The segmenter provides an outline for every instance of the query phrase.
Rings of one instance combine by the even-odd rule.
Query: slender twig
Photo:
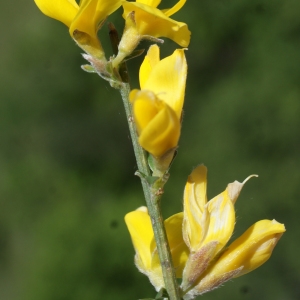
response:
[[[171,300],[181,300],[173,264],[162,215],[160,207],[160,201],[161,195],[160,190],[163,184],[150,185],[147,181],[142,179],[142,185],[148,210],[152,223],[154,234],[163,274],[166,289]],[[128,122],[135,155],[139,172],[144,176],[149,177],[151,174],[147,160],[147,154],[139,144],[135,124],[133,118],[131,105],[129,101],[129,97],[130,87],[128,83],[123,83],[120,91],[123,101]]]

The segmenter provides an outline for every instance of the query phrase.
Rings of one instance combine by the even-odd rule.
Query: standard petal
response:
[[[69,28],[76,15],[79,9],[78,5],[75,0],[34,0],[36,4],[43,13],[48,16],[62,22],[63,23]]]
[[[105,18],[110,15],[118,9],[122,4],[125,0],[98,0],[97,9],[96,19],[101,20],[103,20],[103,16]]]
[[[230,238],[233,232],[235,224],[235,212],[234,207],[232,202],[228,196],[228,194],[225,190],[224,192],[214,198],[208,202],[207,207],[208,205],[209,219],[209,223],[205,238],[201,245],[204,245],[212,241],[218,241],[218,245],[216,249],[216,254],[226,245]]]
[[[184,196],[184,208],[190,209],[193,211],[189,212],[194,215],[187,214],[190,216],[196,218],[203,214],[205,206],[207,202],[207,169],[204,165],[200,165],[195,168],[189,176],[185,187]]]
[[[125,221],[131,237],[136,253],[143,266],[144,269],[147,270],[151,268],[152,253],[151,252],[151,244],[154,237],[153,229],[152,228],[151,221],[146,208],[144,207],[129,213],[125,217]]]
[[[150,46],[146,56],[145,57],[143,62],[141,65],[139,72],[139,76],[140,88],[143,89],[144,89],[145,84],[147,81],[154,67],[154,66],[158,64],[160,60],[160,51],[158,46],[157,45],[154,45]]]
[[[184,214],[183,233],[185,240],[191,249],[195,249],[200,242],[203,238],[203,229],[205,232],[205,227],[203,223],[203,213],[206,211],[205,206],[207,202],[207,197],[206,193],[207,185],[207,168],[203,165],[198,165],[189,176],[185,187],[184,196]]]
[[[70,28],[71,36],[75,30],[86,33],[87,34],[94,39],[97,39],[97,32],[100,22],[104,20],[108,16],[120,7],[123,1],[121,0],[82,0],[80,3],[80,7],[79,11]]]
[[[187,65],[184,53],[184,50],[180,49],[179,50],[175,50],[173,54],[163,59],[153,67],[152,71],[149,74],[148,80],[144,84],[144,89],[150,90],[158,96],[162,100],[166,103],[176,112],[178,120],[180,120],[184,101],[185,88],[186,84],[187,69]]]
[[[163,12],[156,8],[141,3],[131,2],[124,2],[123,4],[124,12],[123,16],[126,20],[126,18],[130,12],[134,11],[136,24],[138,31],[141,35],[146,35],[154,37],[166,37],[172,40],[178,44],[183,47],[188,47],[190,40],[190,31],[185,23],[175,21],[166,16]]]

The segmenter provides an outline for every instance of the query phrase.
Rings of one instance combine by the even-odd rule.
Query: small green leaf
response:
[[[155,165],[155,161],[153,156],[151,155],[149,155],[148,158],[148,164],[152,172],[154,172],[155,168],[156,169]]]
[[[160,179],[159,177],[147,176],[141,172],[140,171],[137,171],[136,170],[135,175],[139,177],[143,180],[144,180],[151,186],[157,181]]]
[[[89,65],[82,65],[81,68],[85,71],[89,73],[96,73],[96,71],[93,66]]]

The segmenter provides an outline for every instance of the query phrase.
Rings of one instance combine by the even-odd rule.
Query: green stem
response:
[[[166,233],[160,207],[160,200],[161,196],[160,189],[163,186],[155,185],[150,186],[147,181],[142,179],[142,185],[150,217],[152,221],[153,230],[162,269],[166,289],[171,300],[181,300],[176,277]],[[129,98],[130,87],[128,83],[123,83],[120,91],[123,101],[128,122],[131,137],[138,167],[139,172],[148,177],[152,175],[148,166],[147,157],[146,153],[139,144],[135,124],[133,120],[132,109]]]

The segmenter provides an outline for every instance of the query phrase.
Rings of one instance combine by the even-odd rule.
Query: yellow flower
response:
[[[138,209],[125,215],[125,221],[132,239],[133,244],[136,252],[135,257],[135,263],[140,272],[148,276],[150,281],[158,292],[164,286],[164,282],[160,263],[157,250],[150,218],[146,207],[141,207]],[[183,267],[186,260],[187,260],[188,250],[182,238],[181,232],[183,213],[178,213],[169,218],[164,222],[176,273],[177,278],[181,277]]]
[[[184,196],[184,213],[183,234],[185,242],[190,248],[191,252],[195,252],[205,244],[211,241],[215,241],[218,236],[218,241],[217,252],[224,247],[224,246],[230,238],[234,229],[235,219],[234,203],[235,203],[244,184],[252,177],[257,175],[250,176],[242,183],[236,181],[228,185],[225,191],[212,199],[208,203],[207,198],[207,169],[203,164],[195,168],[189,177],[185,187]]]
[[[159,49],[157,45],[150,46],[150,48],[141,66],[139,75],[141,90],[133,90],[130,94],[130,100],[133,105],[133,109],[134,117],[139,135],[139,143],[144,149],[156,157],[160,157],[170,150],[177,147],[178,141],[180,136],[182,107],[183,107],[187,69],[184,50],[175,50],[172,55],[161,60],[159,57]]]
[[[224,252],[201,276],[196,286],[187,293],[184,299],[192,299],[196,296],[212,290],[218,287],[227,281],[245,274],[259,267],[269,259],[275,246],[285,231],[284,225],[279,223],[274,220],[261,220],[253,225],[240,237],[233,242]]]
[[[206,188],[207,184],[207,170],[205,166],[201,165],[194,169],[187,182],[184,195],[184,205],[183,238],[190,250],[190,254],[183,272],[183,279],[181,287],[185,295],[183,299],[192,299],[196,296],[209,291],[219,286],[232,278],[240,276],[253,270],[265,262],[271,255],[272,251],[285,229],[283,224],[278,223],[275,221],[264,220],[256,223],[251,227],[239,238],[231,244],[227,250],[223,250],[230,238],[234,229],[235,221],[234,205],[245,182],[254,175],[250,176],[242,183],[236,181],[228,185],[225,191],[207,202]]]
[[[207,170],[205,166],[201,165],[194,169],[187,181],[184,196],[184,212],[173,215],[165,221],[165,225],[177,278],[182,278],[181,288],[183,300],[188,300],[218,287],[230,279],[241,276],[259,267],[269,259],[275,246],[285,231],[284,225],[272,220],[262,220],[252,225],[249,229],[226,248],[226,244],[230,238],[234,228],[235,218],[233,206],[237,199],[246,181],[254,175],[249,177],[241,183],[237,181],[230,183],[222,193],[208,201],[206,196]],[[139,270],[148,276],[151,282],[157,290],[164,287],[161,268],[159,262],[148,210],[144,207],[126,215],[125,220],[131,236],[136,252],[135,261]]]
[[[111,14],[121,6],[123,0],[80,0],[79,5],[77,4],[75,0],[34,0],[41,11],[46,15],[62,22],[68,27],[71,37],[75,39],[81,47],[82,45],[85,50],[89,51],[89,48],[86,48],[85,45],[102,51],[102,48],[97,36],[97,32],[101,23],[107,16]]]
[[[159,0],[136,0],[136,2],[123,2],[124,13],[123,16],[126,19],[129,14],[133,12],[138,33],[142,36],[161,37],[166,37],[171,39],[178,44],[183,47],[188,47],[190,40],[190,32],[186,24],[181,22],[177,22],[169,17],[174,14],[181,9],[184,4],[185,4],[186,0],[179,0],[172,8],[168,9],[161,10],[157,8],[161,1]]]
[[[178,11],[185,4],[186,0],[181,0],[170,9],[161,10],[157,8],[161,1],[159,0],[138,0],[135,2],[130,2],[126,1],[122,3],[124,10],[123,16],[126,22],[124,32],[118,47],[118,53],[116,57],[113,61],[113,65],[116,69],[122,61],[134,51],[142,39],[148,39],[157,42],[164,42],[156,38],[161,37],[165,37],[169,38],[181,46],[186,47],[189,45],[191,33],[185,23],[175,21],[169,17]]]

